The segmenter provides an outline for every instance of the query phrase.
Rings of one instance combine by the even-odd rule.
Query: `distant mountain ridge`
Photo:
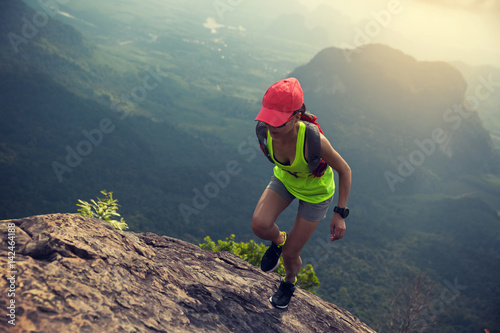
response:
[[[4,0],[1,5],[1,17],[0,30],[8,32],[1,40],[2,46],[11,46],[8,48],[2,48],[2,53],[11,55],[15,54],[26,57],[32,57],[39,56],[41,49],[47,48],[50,44],[69,55],[76,58],[90,54],[89,45],[84,45],[87,43],[80,32],[54,18],[59,14],[59,4],[57,1],[49,4],[42,3],[41,10],[36,11],[22,1],[16,0]],[[43,44],[47,41],[49,44]],[[35,50],[39,52],[34,53]]]
[[[20,0],[4,0],[0,5],[0,30],[2,34],[0,41],[0,59],[3,59],[1,66],[5,66],[13,62],[34,67],[41,71],[50,73],[53,78],[75,92],[85,93],[78,88],[91,81],[98,85],[98,68],[90,69],[80,60],[92,55],[94,46],[83,38],[82,34],[70,26],[60,22],[56,18],[58,7],[47,5],[43,7],[45,10],[36,11]]]
[[[378,175],[370,174],[370,181],[383,178],[379,185],[384,187],[383,174],[385,170],[397,173],[399,155],[408,161],[411,153],[417,149],[422,151],[416,167],[422,166],[421,170],[428,170],[445,179],[449,174],[498,172],[498,155],[494,150],[489,132],[484,128],[478,113],[467,109],[466,94],[467,84],[459,71],[449,64],[440,62],[419,62],[404,53],[382,45],[369,45],[358,50],[324,49],[307,64],[299,67],[291,75],[297,77],[303,85],[309,108],[319,114],[322,121],[354,165],[364,164],[361,159],[370,156],[374,158],[372,170],[378,170]],[[370,140],[370,151],[363,150],[361,142]],[[420,161],[423,153],[425,161]],[[357,153],[351,155],[352,149]]]
[[[483,121],[484,127],[490,131],[497,151],[500,151],[500,69],[492,66],[471,66],[461,62],[456,62],[452,65],[461,71],[468,83],[466,94],[470,97],[471,102],[474,106],[479,105],[478,111]]]

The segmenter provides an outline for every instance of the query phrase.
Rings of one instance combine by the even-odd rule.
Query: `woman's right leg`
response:
[[[275,223],[277,218],[285,208],[289,206],[290,202],[282,197],[282,196],[275,191],[269,188],[266,188],[256,206],[252,220],[252,230],[256,236],[264,240],[269,240],[278,245],[284,242],[284,235],[280,232],[279,228]]]

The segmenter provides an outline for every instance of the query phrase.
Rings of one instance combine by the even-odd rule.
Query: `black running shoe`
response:
[[[282,280],[278,290],[273,296],[271,296],[269,300],[273,306],[282,309],[286,309],[296,288],[295,285],[289,282],[286,282]]]
[[[282,252],[283,246],[278,246],[273,242],[271,242],[271,244],[263,256],[260,265],[262,271],[267,272],[271,272],[275,270],[279,265],[280,261],[280,257]],[[285,242],[286,240],[286,233],[285,235]]]

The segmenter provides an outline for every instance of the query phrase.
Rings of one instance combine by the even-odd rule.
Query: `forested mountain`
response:
[[[254,118],[265,90],[271,83],[288,76],[296,76],[303,86],[307,108],[316,114],[329,140],[348,162],[353,170],[353,186],[349,202],[351,210],[346,237],[339,242],[328,243],[330,212],[304,250],[304,262],[312,263],[321,282],[318,295],[347,309],[379,331],[386,329],[390,314],[390,303],[398,289],[398,277],[426,275],[435,284],[433,296],[425,302],[426,322],[436,324],[440,332],[478,332],[484,327],[495,327],[500,321],[499,259],[500,255],[500,162],[491,133],[500,89],[476,79],[499,71],[437,62],[422,62],[384,45],[371,45],[353,51],[329,47],[317,53],[311,45],[264,37],[230,24],[243,15],[238,7],[222,22],[210,4],[191,9],[171,0],[169,12],[155,14],[156,1],[125,5],[118,9],[106,2],[92,10],[80,3],[71,3],[50,15],[35,1],[27,1],[35,10],[20,1],[8,0],[0,3],[0,114],[0,220],[56,212],[75,212],[77,199],[90,200],[103,189],[113,191],[121,206],[120,211],[133,231],[163,234],[196,243],[208,234],[213,239],[224,238],[233,232],[243,241],[254,237],[249,225],[253,209],[272,172],[272,166],[259,151],[254,132]],[[203,25],[209,15],[226,25],[216,35]],[[291,209],[279,219],[280,227],[289,229],[296,213]],[[454,300],[440,301],[440,292],[456,284]],[[260,33],[277,22],[260,26]],[[480,99],[488,91],[492,98]],[[483,84],[479,98],[476,87]],[[287,15],[295,15],[293,5]]]
[[[462,74],[450,64],[438,62],[419,62],[407,55],[382,45],[371,45],[356,51],[331,48],[323,50],[308,63],[297,68],[291,75],[297,77],[304,87],[308,108],[320,117],[322,126],[334,145],[349,162],[353,170],[353,182],[352,205],[356,204],[353,221],[347,225],[354,234],[345,242],[349,245],[334,259],[341,262],[340,266],[322,267],[318,271],[337,280],[330,285],[341,285],[347,281],[357,280],[359,284],[346,289],[328,289],[336,303],[351,302],[353,307],[366,308],[366,304],[360,305],[358,297],[351,295],[351,289],[372,295],[369,302],[373,302],[366,315],[374,314],[378,297],[383,297],[384,292],[373,288],[372,280],[395,285],[394,277],[388,278],[386,271],[428,274],[441,283],[450,275],[470,281],[479,277],[484,271],[486,281],[493,272],[483,269],[498,260],[499,159],[488,131],[484,128],[479,112],[466,103],[470,94]],[[478,300],[474,301],[461,299],[450,309],[443,310],[447,315],[445,322],[456,331],[468,331],[462,327],[475,320],[471,314],[464,315],[465,303],[470,302],[484,309],[477,311],[495,316],[489,307],[498,309],[497,300],[487,305]],[[469,289],[464,294],[477,295],[484,291],[498,293],[498,288],[488,283],[486,288]],[[485,245],[497,255],[484,254]],[[376,317],[387,315],[389,310],[385,307]],[[364,265],[351,264],[361,259]]]
[[[238,211],[238,203],[245,194],[233,199],[224,214],[204,211],[213,221],[201,225],[190,223],[193,218],[185,219],[178,206],[183,204],[192,208],[189,212],[200,212],[200,206],[208,205],[202,200],[198,209],[193,206],[198,189],[203,190],[204,184],[213,181],[208,172],[212,169],[215,175],[226,169],[228,161],[236,159],[241,163],[256,155],[249,142],[242,146],[248,153],[239,154],[235,148],[220,141],[219,135],[208,130],[183,129],[179,126],[195,119],[209,126],[212,115],[194,107],[204,101],[193,101],[193,107],[177,100],[169,105],[165,100],[171,98],[170,88],[180,89],[165,72],[165,67],[142,66],[142,70],[121,73],[111,68],[113,63],[101,65],[100,50],[72,27],[52,19],[30,39],[20,44],[17,53],[8,39],[2,39],[1,53],[2,99],[2,178],[2,216],[22,216],[55,211],[74,211],[77,199],[95,196],[102,187],[115,191],[132,226],[178,235],[192,232],[200,240],[212,227],[232,223],[232,218]],[[2,34],[15,33],[23,39],[24,18],[31,18],[37,13],[19,1],[7,1],[2,4],[5,8],[2,13],[10,13],[9,20],[2,20]],[[150,97],[143,102],[140,92],[145,91]],[[160,90],[169,92],[155,100],[154,94],[162,95]],[[191,95],[190,89],[186,88],[182,95]],[[229,200],[222,196],[211,201]],[[240,180],[245,184],[245,175],[240,175]],[[205,167],[201,172],[200,165]]]
[[[500,172],[500,163],[489,133],[484,127],[478,113],[467,104],[466,95],[467,84],[460,72],[450,64],[438,62],[418,62],[413,58],[398,51],[381,45],[371,45],[356,51],[331,48],[323,50],[306,65],[298,67],[291,75],[303,82],[308,99],[308,106],[319,114],[325,126],[333,135],[335,140],[355,166],[362,166],[363,170],[360,182],[364,185],[371,183],[373,193],[390,191],[410,194],[442,185],[444,180],[466,174],[477,175]]]
[[[477,67],[468,65],[462,62],[456,62],[452,64],[461,72],[468,83],[466,94],[469,98],[473,108],[477,108],[484,126],[491,134],[496,150],[500,149],[500,95],[498,91],[500,88],[500,69],[490,66],[481,66]]]

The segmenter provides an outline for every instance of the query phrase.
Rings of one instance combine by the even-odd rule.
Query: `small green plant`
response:
[[[238,243],[234,241],[235,235],[232,234],[223,241],[218,239],[217,244],[208,236],[204,238],[204,243],[198,245],[203,249],[211,251],[226,251],[237,255],[254,266],[259,267],[261,259],[267,248],[265,244],[258,244],[251,240],[248,242],[242,242]],[[314,294],[316,293],[313,288],[318,287],[320,283],[311,264],[307,264],[305,268],[302,268],[297,276],[298,282],[301,288],[309,291]],[[285,271],[282,258],[281,260],[276,272],[282,276],[285,276]]]
[[[123,218],[117,211],[119,206],[117,203],[118,201],[112,197],[113,192],[108,192],[104,190],[100,192],[106,197],[104,198],[97,198],[97,202],[91,198],[91,203],[79,199],[79,204],[76,205],[81,208],[79,209],[77,214],[86,217],[96,218],[101,219],[106,221],[116,229],[120,230],[124,230],[128,229],[128,226]],[[119,216],[120,220],[112,219]]]

